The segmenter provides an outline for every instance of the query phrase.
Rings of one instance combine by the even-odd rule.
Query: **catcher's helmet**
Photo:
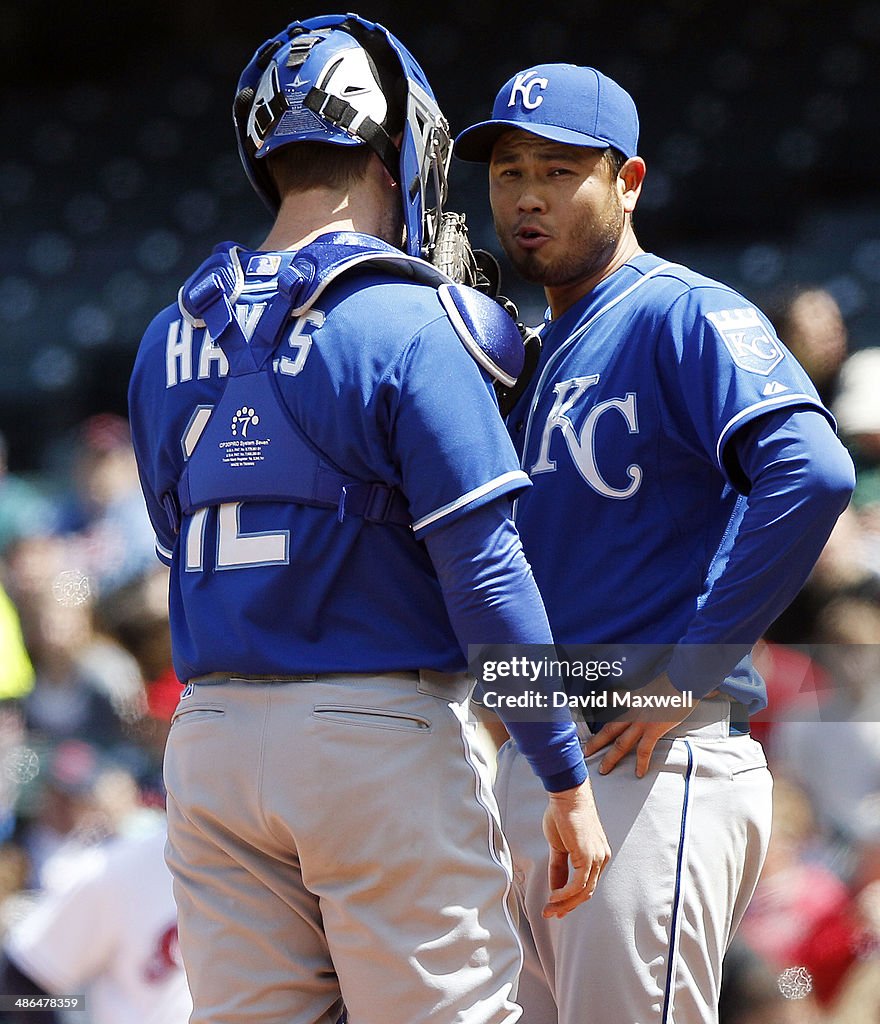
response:
[[[350,14],[323,16],[293,23],[258,49],[240,77],[233,112],[240,157],[253,187],[274,213],[279,209],[280,196],[262,159],[278,148],[295,142],[314,141],[343,145],[368,145],[377,153],[400,186],[407,253],[417,256],[425,255],[433,248],[436,226],[446,194],[446,177],[451,157],[450,130],[421,67],[398,39],[380,25]],[[428,209],[427,192],[433,185],[435,208]]]

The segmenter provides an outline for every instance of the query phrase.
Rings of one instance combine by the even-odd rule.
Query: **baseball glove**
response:
[[[443,212],[436,232],[434,246],[430,256],[431,263],[458,283],[477,288],[479,271],[475,256],[469,242],[465,215],[453,212]]]

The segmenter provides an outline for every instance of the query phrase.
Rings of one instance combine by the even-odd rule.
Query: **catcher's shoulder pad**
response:
[[[288,267],[279,276],[279,288],[288,295],[292,315],[299,316],[308,310],[332,282],[342,275],[355,271],[379,271],[436,287],[453,279],[423,259],[408,255],[395,247],[372,236],[350,231],[338,231],[322,235],[296,252]]]
[[[384,272],[436,287],[453,279],[423,259],[405,254],[399,249],[372,236],[350,231],[328,232],[293,253],[276,254],[283,257],[276,276],[279,292],[285,297],[291,316],[300,316],[310,308],[330,284],[342,275],[356,270]],[[187,280],[178,292],[178,305],[183,316],[196,327],[208,326],[213,337],[219,336],[230,315],[229,311],[241,293],[245,280],[240,257],[243,247],[233,242],[223,242],[216,246],[209,257]]]
[[[279,287],[288,287],[293,315],[302,315],[331,283],[341,275],[355,270],[383,272],[435,287],[447,316],[469,354],[496,381],[511,388],[522,370],[524,355],[523,339],[513,319],[498,302],[473,288],[457,283],[443,271],[427,261],[405,254],[391,245],[369,236],[353,232],[334,232],[322,236],[297,251],[287,272],[279,275]]]
[[[218,338],[232,318],[232,308],[244,285],[244,276],[238,254],[242,248],[233,242],[223,242],[216,246],[206,261],[184,282],[178,293],[178,307],[184,318],[196,327],[207,327],[212,337]]]
[[[418,257],[410,256],[372,236],[346,231],[326,233],[293,253],[285,254],[276,278],[279,295],[269,319],[275,339],[279,321],[305,314],[334,281],[354,271],[377,271],[435,287],[448,318],[469,354],[496,382],[512,388],[523,367],[524,343],[513,319],[496,300],[468,286],[457,284],[445,272]],[[206,326],[214,340],[224,338],[235,325],[233,307],[244,285],[244,275],[240,260],[241,247],[230,241],[218,245],[211,255],[183,285],[177,299],[182,314],[196,327]]]
[[[467,286],[453,283],[439,285],[438,295],[450,321],[469,354],[496,381],[509,388],[515,384],[522,371],[525,351],[521,334],[514,320],[500,304],[488,296]]]

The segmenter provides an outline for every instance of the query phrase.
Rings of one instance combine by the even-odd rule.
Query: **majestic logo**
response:
[[[536,88],[543,90],[548,87],[549,82],[547,78],[536,77],[537,73],[533,71],[519,73],[514,81],[511,91],[508,106],[512,107],[516,105],[517,97],[521,99],[522,106],[528,110],[533,110],[540,106],[543,101],[543,95],[534,96],[532,91]]]
[[[604,479],[597,465],[595,435],[600,417],[613,410],[622,417],[630,434],[639,433],[635,392],[630,392],[625,397],[606,400],[593,407],[586,416],[579,434],[568,414],[585,393],[601,379],[597,373],[587,376],[559,382],[554,387],[555,401],[545,422],[538,457],[530,471],[531,475],[555,471],[557,463],[548,457],[553,430],[560,429],[576,468],[588,485],[597,493],[605,497],[620,500],[630,498],[639,490],[643,477],[643,469],[634,463],[625,469],[630,481],[626,487],[616,489]]]
[[[784,353],[778,341],[769,335],[756,310],[750,307],[708,313],[707,318],[714,326],[719,333],[735,364],[744,370],[767,377],[784,358]]]

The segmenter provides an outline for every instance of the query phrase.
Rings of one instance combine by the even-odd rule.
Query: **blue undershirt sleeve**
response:
[[[552,636],[542,601],[510,515],[508,498],[499,498],[428,534],[424,539],[441,584],[450,620],[463,651],[489,645],[496,650],[505,645],[537,645],[552,649]],[[512,714],[499,707],[498,713],[517,745],[548,791],[556,792],[579,785],[588,775],[575,728],[567,709],[552,709],[551,681],[543,674],[527,680],[530,691],[547,697],[547,710],[526,715]]]
[[[741,427],[732,437],[725,451],[725,462],[748,502],[726,565],[675,650],[667,670],[673,685],[700,698],[714,689],[800,591],[842,511],[847,507],[855,482],[853,463],[825,416],[817,410],[801,407],[766,414]]]

